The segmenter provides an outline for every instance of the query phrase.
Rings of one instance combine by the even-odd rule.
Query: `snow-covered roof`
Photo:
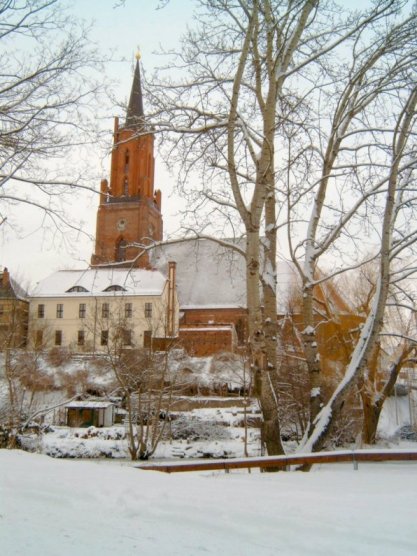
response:
[[[107,268],[76,270],[64,270],[58,271],[39,282],[31,293],[31,297],[41,297],[82,296],[101,295],[99,296],[136,295],[144,296],[161,295],[167,279],[158,270]]]
[[[11,285],[15,294],[16,298],[22,300],[27,300],[27,292],[22,288],[18,282],[11,277],[10,280]]]
[[[168,261],[175,261],[177,265],[177,288],[180,306],[207,307],[246,307],[245,276],[245,266],[243,258],[237,252],[229,251],[214,242],[206,240],[190,240],[176,244],[169,244],[158,247],[152,252],[151,263],[159,270],[165,269]]]
[[[246,267],[244,257],[237,252],[206,239],[192,239],[180,243],[163,245],[156,248],[151,255],[151,264],[159,270],[164,272],[169,261],[175,261],[177,265],[177,288],[179,301],[181,309],[196,308],[233,308],[246,307]],[[290,262],[280,259],[277,264],[277,285],[278,311],[285,310],[291,286],[296,280],[295,271]]]
[[[87,408],[96,409],[105,409],[109,407],[115,405],[111,402],[99,401],[93,401],[87,400],[85,401],[73,401],[66,404],[65,407],[71,409]]]

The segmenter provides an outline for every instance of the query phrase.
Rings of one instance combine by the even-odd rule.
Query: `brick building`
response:
[[[22,347],[26,345],[28,329],[28,312],[29,304],[26,293],[23,289],[10,275],[6,267],[0,274],[0,351],[11,348]]]
[[[121,126],[115,118],[110,180],[102,179],[97,217],[95,246],[90,270],[80,271],[55,292],[50,282],[44,281],[35,293],[31,309],[31,320],[39,325],[38,306],[46,305],[48,327],[53,331],[47,345],[87,345],[86,334],[81,331],[78,315],[79,307],[85,302],[91,305],[89,311],[97,316],[97,305],[107,305],[107,289],[119,284],[109,283],[100,289],[91,284],[85,291],[77,289],[93,272],[102,279],[111,270],[114,276],[118,271],[133,275],[139,270],[155,277],[166,285],[158,291],[159,300],[144,301],[158,305],[158,313],[164,316],[168,338],[177,337],[177,345],[181,345],[194,355],[208,355],[222,351],[234,351],[245,344],[248,333],[246,291],[246,266],[244,258],[238,253],[212,241],[201,239],[184,240],[175,244],[158,245],[145,252],[141,247],[163,239],[163,223],[161,207],[161,192],[154,189],[154,134],[144,114],[139,57],[135,66],[131,92],[125,120]],[[277,267],[278,314],[286,312],[288,299],[297,280],[294,270],[287,261],[279,261]],[[136,323],[132,330],[135,346],[152,345],[157,348],[163,348],[165,344],[161,327],[153,323],[153,333],[143,324]],[[133,289],[129,292],[112,293],[113,304],[133,303],[138,317],[143,313],[142,301],[148,294],[146,288]],[[70,315],[67,323],[55,314],[58,306],[66,306],[65,313]],[[87,343],[98,350],[97,334]],[[114,313],[120,310],[114,304]]]
[[[244,258],[236,252],[206,239],[194,239],[175,244],[157,246],[152,252],[150,262],[156,269],[163,269],[168,261],[175,261],[177,266],[176,280],[180,309],[179,336],[183,346],[191,353],[198,355],[205,355],[221,351],[235,351],[245,344],[248,332],[246,292],[246,264]],[[277,286],[279,303],[278,312],[285,312],[292,285],[296,280],[294,269],[287,261],[278,261]]]
[[[101,192],[97,216],[95,245],[90,268],[82,271],[62,271],[42,282],[33,296],[31,306],[31,329],[35,343],[97,350],[103,348],[102,333],[110,335],[109,322],[102,322],[92,335],[87,329],[81,306],[97,320],[102,317],[102,306],[108,306],[111,314],[123,314],[125,305],[133,306],[136,320],[127,322],[132,346],[153,346],[157,349],[163,349],[167,338],[174,339],[192,354],[201,356],[223,351],[234,351],[245,344],[248,332],[246,292],[246,266],[244,258],[238,253],[212,241],[201,239],[183,240],[175,244],[158,245],[145,252],[141,247],[163,239],[162,199],[161,192],[154,189],[155,162],[154,155],[154,133],[144,114],[139,57],[136,62],[127,114],[122,125],[115,119],[110,178],[101,180]],[[297,279],[296,274],[290,263],[280,260],[277,265],[277,315],[286,313]],[[159,324],[154,321],[150,328],[144,319],[145,305],[153,305]],[[321,287],[318,295],[330,296],[342,312],[349,312],[335,291],[325,293]],[[124,292],[123,285],[131,276],[137,284]],[[153,282],[161,284],[158,292],[151,294],[147,285]],[[58,307],[62,307],[64,317],[58,315]]]
[[[137,59],[125,122],[120,126],[117,117],[115,121],[113,147],[111,159],[110,182],[102,179],[100,201],[97,217],[95,250],[91,260],[92,266],[98,268],[116,264],[120,267],[155,269],[164,274],[170,262],[176,262],[176,288],[180,305],[179,324],[179,344],[195,355],[206,355],[222,351],[235,351],[247,338],[246,272],[244,259],[234,252],[207,240],[190,240],[175,244],[159,246],[145,253],[139,246],[162,240],[163,230],[161,207],[161,192],[154,189],[154,136],[144,114],[139,58]],[[282,276],[286,289],[288,284],[289,268],[286,262],[278,270],[278,282]],[[281,300],[286,296],[282,293]]]

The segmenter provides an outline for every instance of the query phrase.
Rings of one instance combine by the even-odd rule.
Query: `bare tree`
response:
[[[94,328],[101,337],[101,349],[103,353],[105,368],[111,370],[115,379],[115,390],[121,394],[127,413],[125,422],[128,441],[129,452],[132,460],[147,459],[153,455],[166,430],[174,388],[174,381],[169,371],[169,353],[172,346],[166,344],[164,352],[154,352],[152,348],[152,332],[159,326],[149,318],[148,326],[150,331],[150,344],[147,348],[136,346],[129,327],[129,323],[124,311],[113,307],[113,312],[104,318],[97,318],[92,322],[85,322],[86,329]],[[165,315],[161,315],[162,325],[166,328]],[[121,302],[120,307],[125,306]]]
[[[6,432],[8,440],[7,447],[12,448],[16,447],[18,443],[18,437],[35,415],[46,413],[50,410],[45,408],[42,399],[44,393],[52,390],[55,385],[53,377],[42,368],[42,354],[38,351],[30,351],[24,348],[16,349],[8,347],[4,349],[1,372],[2,376],[0,380],[0,426]]]
[[[359,33],[352,47],[352,58],[347,70],[337,73],[338,80],[325,97],[327,103],[332,94],[333,101],[329,115],[329,130],[322,129],[318,138],[319,147],[304,142],[303,149],[317,153],[318,166],[310,165],[311,180],[307,178],[307,187],[301,187],[298,194],[294,195],[288,182],[288,201],[289,221],[296,219],[294,208],[302,196],[314,192],[311,215],[301,244],[294,243],[291,223],[288,235],[292,258],[299,270],[303,283],[304,347],[310,374],[313,395],[311,399],[311,419],[315,418],[323,401],[320,395],[320,363],[317,354],[314,321],[314,288],[317,281],[317,266],[320,259],[333,248],[340,238],[353,237],[364,222],[373,223],[370,218],[364,219],[365,213],[375,216],[376,196],[381,196],[386,185],[383,169],[389,167],[387,136],[395,128],[395,119],[389,117],[390,112],[402,105],[401,98],[397,103],[392,98],[399,87],[405,87],[411,82],[415,57],[415,16],[411,15],[381,31],[368,26],[365,34]],[[377,118],[384,103],[390,105],[383,118]],[[301,263],[298,257],[301,247],[305,251]],[[378,168],[381,179],[374,179],[375,168]],[[301,156],[299,151],[291,155],[291,161]],[[352,203],[345,195],[350,189]],[[359,250],[353,243],[352,249]]]
[[[97,98],[105,87],[94,78],[102,68],[103,56],[94,50],[88,36],[88,29],[67,13],[59,0],[5,0],[0,3],[0,43],[2,50],[0,65],[0,224],[16,224],[15,207],[25,203],[42,211],[46,220],[60,228],[64,225],[73,228],[77,225],[67,219],[64,208],[65,193],[73,194],[80,188],[90,188],[85,167],[81,169],[80,158],[77,165],[65,164],[66,159],[83,145],[97,140]]]
[[[29,424],[33,423],[36,418],[42,417],[47,413],[66,402],[61,400],[52,407],[45,405],[44,394],[56,389],[56,377],[44,369],[44,357],[41,344],[32,350],[28,349],[28,304],[24,290],[10,277],[8,272],[5,268],[0,278],[0,426],[7,447],[12,448],[17,447],[19,436]]]
[[[387,397],[392,395],[401,370],[405,367],[413,364],[413,355],[417,341],[415,322],[415,308],[413,299],[408,299],[407,305],[397,291],[396,294],[391,296],[387,304],[382,331],[363,375],[358,381],[359,392],[362,402],[363,419],[362,424],[362,443],[367,444],[375,444],[377,431],[380,415]],[[346,293],[352,292],[351,299],[352,308],[364,319],[370,314],[370,303],[375,292],[377,267],[374,261],[354,272],[352,285],[352,272],[344,284]]]
[[[395,288],[402,287],[415,270],[412,260],[412,253],[417,231],[406,224],[403,211],[407,211],[413,204],[415,187],[411,169],[415,159],[413,133],[416,118],[417,90],[414,82],[407,85],[404,93],[397,96],[397,113],[390,133],[386,132],[389,138],[386,144],[387,156],[390,160],[381,168],[370,192],[363,192],[359,199],[349,211],[343,213],[336,228],[328,233],[327,240],[331,243],[344,230],[343,225],[358,214],[358,207],[363,206],[365,200],[379,192],[382,212],[379,219],[379,235],[377,247],[378,258],[375,290],[370,303],[370,309],[362,328],[343,378],[328,402],[316,415],[312,412],[310,429],[304,446],[314,450],[320,449],[329,433],[332,424],[342,409],[346,397],[364,373],[377,347],[387,306]],[[317,248],[310,244],[305,258],[310,278],[314,281],[314,250],[324,248],[323,242],[317,242]],[[310,325],[304,332],[305,336],[314,336],[314,327]],[[317,210],[316,205],[313,210],[313,220]],[[311,347],[316,350],[314,343]]]
[[[172,95],[166,97],[160,111],[167,115],[166,130],[180,132],[180,142],[174,141],[174,149],[179,149],[186,178],[191,170],[199,166],[206,177],[202,192],[204,203],[215,203],[215,211],[227,217],[232,229],[238,215],[238,229],[243,225],[245,236],[246,279],[249,320],[249,342],[252,364],[257,378],[256,385],[264,416],[264,437],[270,454],[282,452],[276,407],[277,401],[272,386],[271,376],[275,369],[275,343],[267,358],[259,284],[261,275],[260,252],[260,234],[265,198],[274,191],[274,139],[277,104],[294,51],[317,3],[312,1],[299,4],[290,16],[283,2],[277,15],[271,3],[255,1],[251,6],[242,1],[232,7],[220,2],[199,2],[207,10],[199,21],[200,27],[197,32],[191,31],[184,40],[186,47],[178,56],[180,65],[185,65],[190,75],[184,82],[167,88]],[[275,296],[276,278],[273,266],[266,265],[265,282]],[[274,314],[273,318],[267,317],[269,338],[273,338],[276,319],[268,296],[265,312]],[[215,180],[228,184],[225,188],[215,191],[213,185]],[[159,129],[164,130],[165,126],[159,114]],[[158,104],[155,90],[149,90],[154,100]],[[273,229],[268,240],[273,242]],[[166,81],[161,89],[167,91]]]
[[[160,354],[153,353],[148,350],[121,350],[117,354],[113,351],[109,355],[109,361],[127,410],[126,425],[130,456],[132,460],[147,459],[153,455],[165,431],[168,422],[173,390],[168,371],[168,353]]]
[[[208,216],[201,222],[201,211],[196,212],[200,230],[219,222],[219,231],[232,237],[241,233],[245,239],[247,301],[249,314],[250,346],[257,387],[264,415],[264,431],[269,453],[282,453],[282,447],[279,437],[276,360],[276,258],[278,219],[286,211],[276,210],[277,179],[285,175],[286,162],[283,149],[277,152],[282,143],[277,138],[287,135],[289,125],[295,129],[296,138],[309,153],[315,150],[298,139],[301,133],[310,138],[309,121],[300,121],[312,102],[316,104],[322,99],[319,87],[332,83],[337,91],[341,81],[332,65],[331,54],[349,46],[354,60],[362,37],[397,14],[400,4],[389,0],[377,2],[371,9],[345,15],[336,13],[330,6],[313,1],[290,2],[263,0],[247,3],[242,0],[232,5],[211,0],[198,2],[201,8],[197,20],[199,25],[184,38],[176,63],[169,66],[170,73],[174,68],[179,79],[166,81],[155,92],[155,79],[147,92],[155,106],[155,129],[172,138],[168,159],[181,164],[180,190],[187,190],[187,180],[199,174],[202,186],[189,194],[193,210],[205,208]],[[287,185],[290,208],[295,199],[306,188],[295,189],[288,178]],[[358,69],[344,64],[343,68],[349,75]],[[357,79],[354,90],[360,90],[361,79]],[[298,153],[299,160],[304,160],[305,155]],[[263,290],[263,303],[260,294],[260,283]],[[262,226],[266,237],[261,241]],[[412,28],[411,19],[408,23],[409,32]],[[289,219],[294,221],[292,209]],[[308,354],[309,361],[316,356]],[[364,47],[363,58],[368,54]],[[346,113],[351,105],[347,102]]]

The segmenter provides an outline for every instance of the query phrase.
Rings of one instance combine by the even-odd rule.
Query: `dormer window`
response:
[[[70,288],[66,293],[70,293],[77,292],[77,293],[88,292],[88,290],[82,286],[74,286]]]
[[[105,292],[122,291],[127,291],[126,289],[119,285],[112,285],[103,290]]]

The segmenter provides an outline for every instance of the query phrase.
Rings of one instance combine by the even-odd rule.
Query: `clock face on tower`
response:
[[[127,225],[127,220],[124,218],[120,218],[117,223],[117,227],[118,231],[123,231],[126,229]]]

